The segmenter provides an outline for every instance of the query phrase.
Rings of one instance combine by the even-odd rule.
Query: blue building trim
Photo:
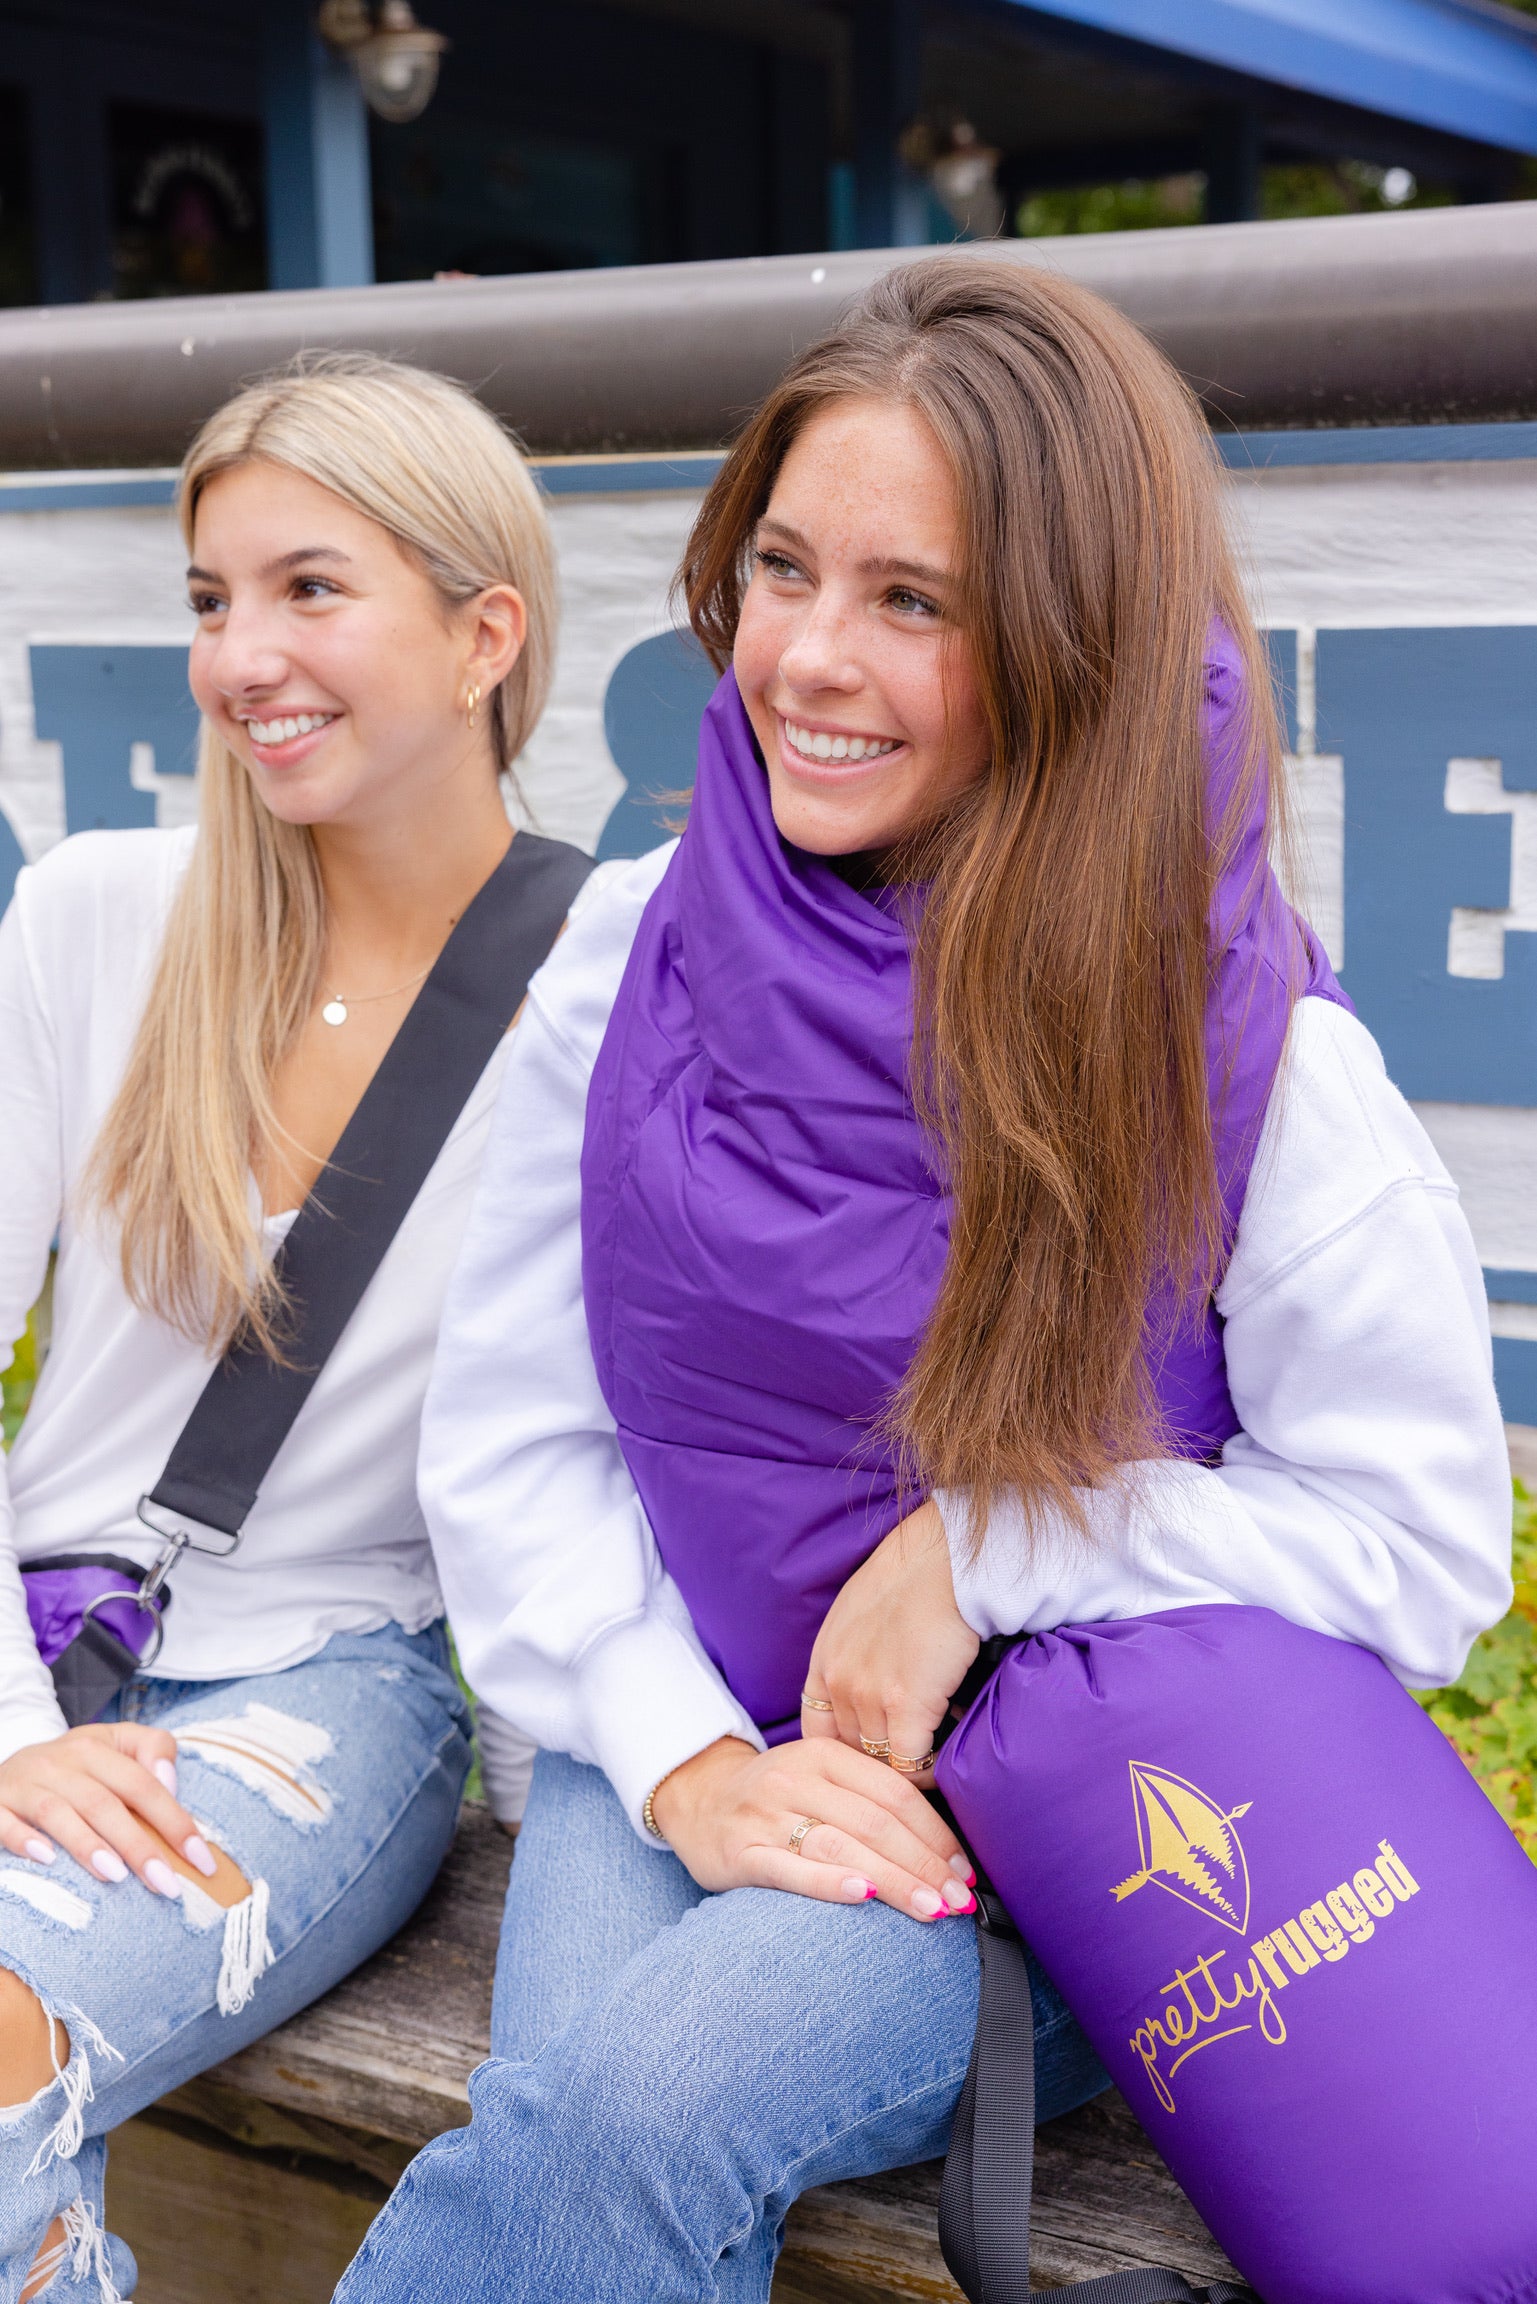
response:
[[[1327,430],[1216,434],[1216,443],[1223,462],[1235,471],[1388,463],[1497,462],[1537,459],[1537,422],[1513,422],[1470,425],[1392,426]]]
[[[1507,1423],[1537,1425],[1537,1343],[1497,1337],[1493,1340],[1494,1376],[1502,1416]]]
[[[724,460],[724,451],[681,452],[667,456],[584,457],[568,459],[531,459],[535,475],[545,493],[552,496],[642,493],[691,493],[708,487]]]
[[[1287,468],[1378,464],[1537,461],[1537,421],[1498,424],[1363,428],[1217,434],[1216,445],[1223,463],[1237,473]],[[709,485],[725,458],[721,449],[666,454],[530,459],[539,486],[551,497],[699,492]],[[164,469],[133,473],[31,473],[0,477],[0,514],[118,507],[163,507],[174,502],[176,474]]]
[[[330,52],[314,29],[312,0],[268,0],[262,12],[264,129],[266,142],[268,276],[273,289],[366,285],[374,279],[372,198],[367,109],[356,74],[346,60]]]
[[[1484,1279],[1487,1293],[1491,1302],[1537,1304],[1537,1271],[1485,1268]]]
[[[1014,5],[1253,78],[1448,133],[1525,152],[1537,152],[1537,34],[1454,0],[1269,0],[1115,0],[1013,0]]]
[[[72,473],[55,476],[36,474],[0,479],[0,513],[48,512],[113,507],[167,507],[175,500],[175,473],[160,471],[108,477]]]

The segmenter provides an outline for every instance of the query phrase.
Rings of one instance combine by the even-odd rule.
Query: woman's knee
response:
[[[68,2032],[61,2020],[47,2012],[37,1992],[12,1971],[0,1967],[0,2107],[14,2107],[29,2102],[65,2069],[72,2051]]]

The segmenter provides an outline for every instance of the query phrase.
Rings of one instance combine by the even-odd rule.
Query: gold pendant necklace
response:
[[[333,1028],[343,1026],[349,1019],[350,1008],[373,1003],[391,998],[423,981],[436,963],[430,963],[411,978],[396,986],[372,995],[358,996],[345,996],[332,990],[320,1012],[323,1021]]]

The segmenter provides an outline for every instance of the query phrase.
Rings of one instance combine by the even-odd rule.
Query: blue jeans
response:
[[[879,1904],[832,1906],[770,1889],[704,1894],[670,1853],[640,1844],[603,1776],[565,1757],[541,1753],[514,1863],[497,1974],[492,2057],[470,2080],[473,2125],[437,2139],[414,2160],[336,2293],[337,2304],[766,2304],[787,2209],[806,2188],[943,2154],[969,2056],[976,2015],[978,1968],[974,1922],[953,1917],[922,1925]],[[1061,2114],[1109,2084],[1088,2043],[1050,1983],[1033,1967],[1039,2118]]]
[[[178,1793],[210,1842],[222,1845],[254,1889],[230,1916],[195,1891],[178,1903],[150,1893],[136,1878],[106,1885],[62,1853],[47,1869],[0,1854],[0,1965],[20,1977],[70,2033],[66,2070],[26,2105],[0,2111],[0,2304],[15,2304],[51,2220],[65,2217],[69,2255],[38,2304],[106,2304],[132,2293],[137,2271],[126,2245],[103,2231],[105,2133],[156,2098],[257,2039],[339,1981],[401,1926],[427,1891],[451,1840],[470,1756],[468,1712],[453,1678],[442,1625],[412,1637],[393,1625],[369,1634],[336,1636],[311,1660],[277,1673],[212,1683],[134,1677],[108,1714],[165,1728],[178,1738]]]

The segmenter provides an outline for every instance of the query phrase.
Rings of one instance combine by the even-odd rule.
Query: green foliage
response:
[[[1162,178],[1060,188],[1034,193],[1021,202],[1015,219],[1018,232],[1025,237],[1177,226],[1204,222],[1206,178],[1193,171]],[[1455,196],[1446,186],[1418,181],[1401,170],[1389,171],[1367,163],[1347,160],[1266,166],[1261,175],[1261,215],[1268,220],[1438,206],[1451,203]]]
[[[1452,1689],[1422,1692],[1419,1700],[1460,1754],[1532,1859],[1537,1862],[1537,1502],[1518,1481],[1515,1487],[1514,1555],[1515,1599],[1510,1614],[1475,1643],[1462,1678]]]
[[[1205,179],[1196,173],[1172,177],[1042,191],[1029,196],[1020,205],[1015,219],[1020,236],[1033,237],[1093,232],[1120,231],[1199,223],[1203,218]]]
[[[37,1315],[35,1311],[29,1318],[26,1331],[16,1346],[10,1367],[0,1377],[0,1428],[3,1432],[3,1445],[8,1448],[14,1440],[28,1406],[37,1377],[39,1362]]]

